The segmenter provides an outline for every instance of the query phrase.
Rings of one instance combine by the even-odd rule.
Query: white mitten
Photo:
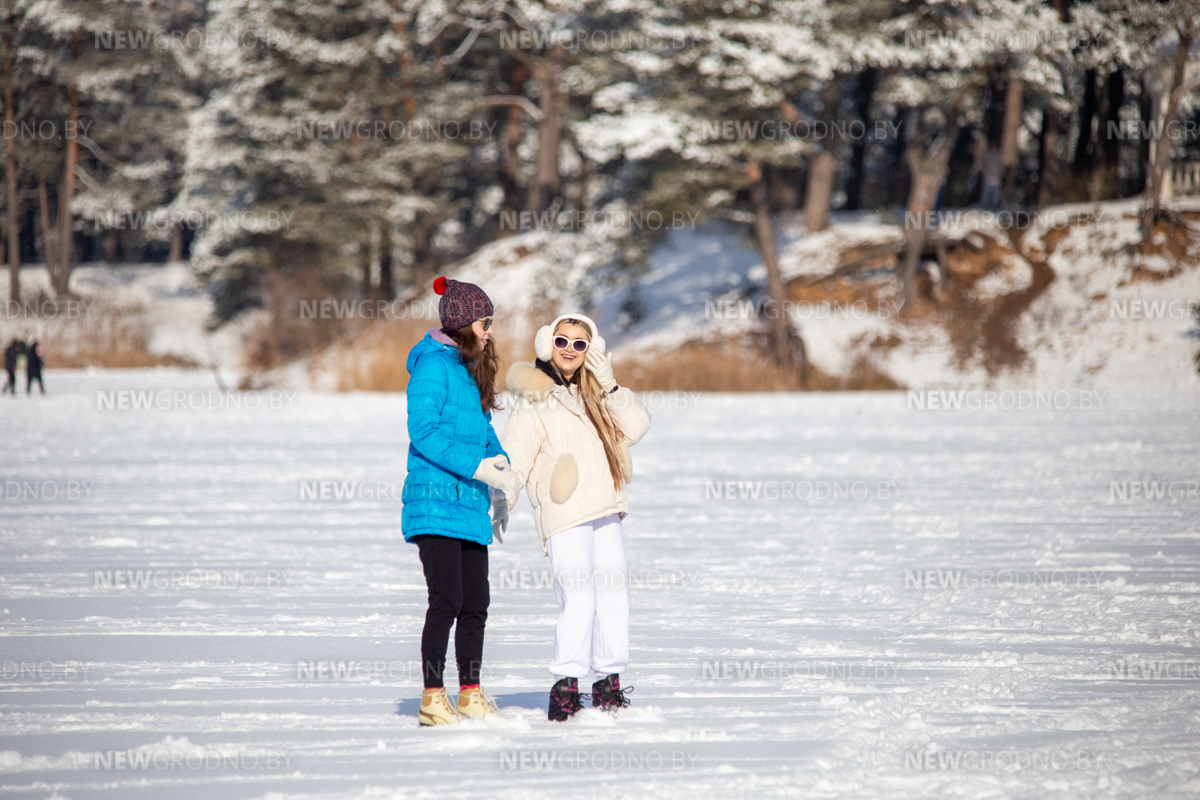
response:
[[[613,373],[611,362],[611,355],[589,348],[585,358],[585,364],[596,378],[605,393],[611,392],[617,385]]]
[[[506,532],[509,521],[509,504],[505,494],[501,489],[491,488],[489,490],[492,503],[492,524],[493,536],[499,543],[503,544],[502,533]]]
[[[515,496],[519,494],[521,483],[519,478],[511,469],[507,458],[503,455],[498,455],[482,460],[473,477],[474,479],[482,481],[490,487],[501,490],[505,495]]]

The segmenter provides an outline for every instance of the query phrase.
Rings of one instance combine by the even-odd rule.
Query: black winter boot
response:
[[[577,678],[563,678],[554,684],[550,692],[548,715],[549,721],[565,721],[582,708],[581,696],[578,690]]]
[[[626,697],[626,693],[632,693],[634,686],[624,690],[620,689],[619,674],[611,674],[602,680],[594,683],[592,689],[592,706],[597,709],[608,711],[613,711],[630,706],[630,700]]]

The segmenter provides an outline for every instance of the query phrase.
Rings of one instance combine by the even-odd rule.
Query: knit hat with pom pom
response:
[[[446,332],[463,328],[472,324],[475,320],[492,316],[494,312],[493,304],[484,291],[476,285],[439,276],[434,282],[433,287],[435,292],[440,295],[439,312],[442,330]]]

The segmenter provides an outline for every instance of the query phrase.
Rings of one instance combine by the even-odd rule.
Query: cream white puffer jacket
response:
[[[583,523],[616,513],[625,518],[628,509],[625,488],[615,489],[601,440],[578,397],[532,363],[518,361],[507,373],[507,386],[519,398],[500,438],[515,473],[523,482],[534,509],[537,529],[545,553],[545,539]],[[649,429],[652,417],[632,390],[622,387],[604,397],[612,417],[624,435],[618,451],[626,483],[633,477],[628,446],[637,443]],[[508,497],[511,506],[518,498]]]

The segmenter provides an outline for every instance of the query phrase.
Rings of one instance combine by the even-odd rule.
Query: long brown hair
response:
[[[588,417],[596,429],[602,444],[615,489],[619,490],[624,480],[624,474],[618,452],[618,444],[624,435],[610,414],[604,401],[604,392],[598,381],[585,364],[581,364],[573,377],[579,388],[579,395]],[[568,318],[561,321],[554,332],[563,325],[571,324],[583,330],[586,338],[591,342],[592,336],[589,328],[583,321]]]
[[[481,408],[485,414],[492,410],[500,410],[495,382],[499,369],[500,361],[493,338],[481,349],[479,345],[479,340],[472,329],[471,324],[458,329],[443,332],[454,341],[458,349],[460,358],[477,386],[480,396]]]

